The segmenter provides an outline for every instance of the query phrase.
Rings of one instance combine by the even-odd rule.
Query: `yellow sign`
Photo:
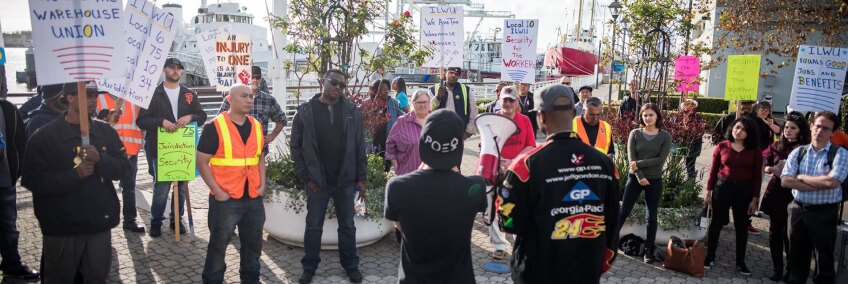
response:
[[[191,124],[178,129],[174,132],[168,132],[162,127],[158,127],[158,143],[157,147],[158,159],[156,162],[157,176],[157,181],[189,181],[194,180],[196,169],[196,123]]]
[[[759,73],[761,61],[761,55],[734,55],[728,56],[728,62],[725,93],[725,100],[731,101],[734,100],[757,100],[757,96],[759,80]]]

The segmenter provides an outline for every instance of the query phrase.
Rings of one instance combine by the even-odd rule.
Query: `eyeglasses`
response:
[[[342,89],[346,88],[346,82],[334,79],[324,79],[325,81],[331,85],[335,86]]]
[[[429,103],[429,101],[414,101],[413,104],[418,105],[425,105]]]

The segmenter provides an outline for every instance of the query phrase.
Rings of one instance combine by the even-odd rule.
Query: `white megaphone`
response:
[[[517,124],[511,119],[502,115],[491,113],[486,113],[476,116],[475,123],[480,133],[481,141],[481,151],[476,174],[484,178],[489,185],[495,185],[499,171],[500,155],[500,151],[507,139],[518,130]]]

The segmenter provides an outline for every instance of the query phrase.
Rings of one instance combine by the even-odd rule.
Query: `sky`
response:
[[[568,25],[573,27],[574,10],[581,0],[472,0],[473,2],[485,5],[485,10],[502,11],[511,11],[520,19],[539,19],[539,34],[537,50],[542,51],[559,41],[557,30],[558,26],[564,31]],[[25,30],[31,30],[28,0],[0,0],[0,27],[5,32]],[[258,19],[264,18],[267,1],[269,10],[273,10],[273,1],[280,0],[239,0],[238,3],[247,8],[247,12],[253,14]],[[153,2],[160,6],[169,3],[182,4],[184,19],[187,23],[200,6],[201,0],[158,0]],[[484,19],[477,31],[485,34],[494,28],[502,25],[504,19]],[[464,25],[467,33],[473,31],[480,18],[465,18]],[[604,13],[608,12],[606,8],[601,6],[607,5],[612,0],[598,0],[599,12]],[[207,4],[234,2],[229,0],[207,0]],[[254,23],[264,27],[268,26],[268,22],[255,20]],[[395,0],[389,6],[391,11],[395,10]],[[582,0],[588,4],[593,0]],[[462,1],[460,0],[447,0],[451,1]],[[603,17],[603,14],[595,16]]]

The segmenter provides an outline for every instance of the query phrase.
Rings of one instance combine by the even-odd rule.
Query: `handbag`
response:
[[[705,245],[700,240],[683,240],[672,235],[669,240],[667,248],[667,255],[664,261],[663,265],[665,268],[688,274],[693,276],[700,277],[704,276]]]
[[[702,229],[708,229],[709,226],[712,218],[713,213],[711,205],[708,205],[703,208],[697,223],[696,226]]]

